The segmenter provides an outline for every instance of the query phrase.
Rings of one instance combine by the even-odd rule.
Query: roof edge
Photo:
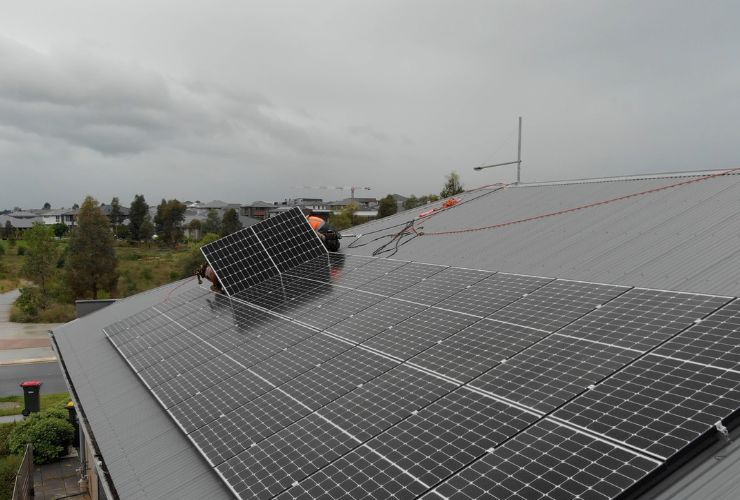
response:
[[[517,187],[519,188],[566,185],[588,184],[612,182],[635,181],[657,179],[667,179],[676,178],[699,177],[724,172],[729,172],[725,175],[740,175],[740,171],[730,172],[731,168],[724,169],[714,169],[698,170],[678,172],[665,172],[650,174],[635,174],[619,176],[612,176],[592,178],[583,178],[559,180],[522,183],[513,183],[508,187]]]

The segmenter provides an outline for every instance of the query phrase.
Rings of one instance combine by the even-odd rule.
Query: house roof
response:
[[[8,215],[0,215],[0,227],[5,227],[7,221],[9,221],[14,228],[21,229],[28,229],[32,227],[35,221],[36,222],[41,220],[37,217],[31,218],[18,218],[12,217]]]
[[[581,182],[511,186],[505,189],[488,188],[459,195],[460,204],[424,220],[420,231],[429,233],[473,229],[537,217],[691,180],[695,182],[600,205],[492,229],[441,235],[416,236],[397,248],[396,258],[480,269],[736,296],[740,295],[740,258],[736,242],[740,222],[737,217],[740,176],[730,175],[699,181],[701,175],[681,175]],[[194,287],[194,282],[173,284],[135,297],[54,330],[54,337],[117,488],[122,498],[172,496],[187,498],[228,496],[228,492],[209,468],[99,330],[105,326]],[[736,446],[721,449],[723,460],[714,459],[718,452],[702,455],[666,481],[661,498],[727,498],[740,489],[740,450]],[[382,244],[368,241],[400,230],[395,226],[442,204],[436,203],[353,228],[348,233],[367,235],[356,242],[369,244],[348,249],[351,237],[343,239],[343,252],[368,256]]]
[[[449,265],[633,286],[736,296],[740,295],[740,216],[740,175],[727,175],[701,180],[706,174],[620,178],[616,179],[512,186],[502,189],[499,185],[458,195],[462,203],[418,223],[427,235],[419,236],[398,247],[396,258]],[[353,234],[371,234],[373,238],[399,230],[384,230],[443,204],[437,202],[362,225],[345,232]],[[353,243],[351,238],[343,239],[343,247],[357,246],[346,251],[360,255],[371,255],[383,242],[361,246],[372,238],[367,236]],[[593,204],[641,192],[645,194],[600,205]],[[536,217],[583,206],[591,207],[542,218]],[[531,220],[485,230],[470,230],[526,220]],[[679,186],[651,192],[675,184]]]
[[[198,286],[194,280],[175,283],[128,298],[89,315],[61,326],[53,330],[53,340],[69,378],[73,381],[75,397],[80,405],[90,426],[107,469],[121,498],[177,498],[181,499],[230,498],[230,494],[183,434],[148,391],[102,333],[102,328],[114,321],[122,319],[179,294]]]

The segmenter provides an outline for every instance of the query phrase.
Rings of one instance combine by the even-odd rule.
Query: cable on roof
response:
[[[604,205],[627,199],[654,193],[673,188],[679,187],[730,174],[740,171],[740,167],[721,172],[667,185],[621,196],[566,209],[511,221],[485,226],[454,230],[429,232],[415,231],[417,236],[433,236],[459,234],[501,228],[516,224],[538,220],[555,216],[562,215],[586,209]]]

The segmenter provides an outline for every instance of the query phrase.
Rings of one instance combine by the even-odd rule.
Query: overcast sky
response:
[[[164,197],[186,200],[245,202],[303,196],[342,198],[350,193],[296,188],[303,185],[371,186],[370,196],[439,192],[446,174],[456,169],[467,187],[515,179],[515,167],[473,173],[473,166],[515,160],[517,115],[524,118],[522,181],[533,181],[740,166],[740,2],[652,1],[437,1],[433,0],[155,1],[4,1],[0,18],[0,208],[73,205],[89,193],[106,204],[117,195],[125,205],[139,192],[152,204]]]

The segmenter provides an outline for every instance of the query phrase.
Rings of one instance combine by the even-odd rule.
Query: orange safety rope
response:
[[[735,172],[740,171],[740,167],[729,170],[663,186],[604,200],[566,209],[521,219],[509,221],[492,225],[448,231],[425,232],[414,229],[414,233],[419,236],[430,236],[449,235],[495,229],[521,223],[533,221],[574,212],[586,209],[604,205],[627,199],[649,194],[698,182],[730,174]]]

